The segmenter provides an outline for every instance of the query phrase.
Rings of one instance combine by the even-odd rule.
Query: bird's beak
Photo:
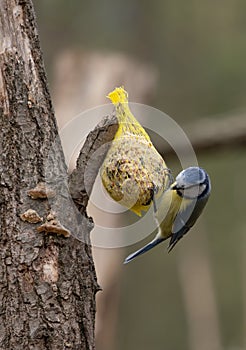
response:
[[[170,187],[171,190],[176,190],[177,188],[177,182],[175,181]]]

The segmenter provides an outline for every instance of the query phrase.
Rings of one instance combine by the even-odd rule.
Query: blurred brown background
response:
[[[95,1],[35,0],[35,5],[41,41],[59,125],[61,127],[79,112],[106,102],[105,95],[116,86],[124,84],[132,101],[149,104],[167,113],[188,133],[188,125],[200,125],[205,131],[206,121],[213,123],[219,136],[221,131],[218,122],[229,117],[232,122],[239,114],[244,121],[246,106],[246,2],[242,0],[228,1],[151,1],[129,0],[118,2],[110,0],[101,2]],[[198,161],[211,175],[213,189],[211,198],[204,214],[192,231],[171,254],[167,254],[165,244],[126,266],[122,266],[123,257],[142,244],[125,249],[103,250],[95,253],[100,283],[104,289],[100,296],[97,346],[97,350],[150,350],[241,350],[246,348],[246,249],[245,190],[246,155],[245,146],[230,144],[225,148],[203,151],[197,150]],[[171,156],[167,160],[175,175],[181,168]]]

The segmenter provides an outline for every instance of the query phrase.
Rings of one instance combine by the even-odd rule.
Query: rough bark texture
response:
[[[76,202],[75,206],[68,189],[67,172],[60,142],[47,84],[31,0],[0,0],[0,181],[0,349],[94,349],[95,295],[98,289],[90,246],[84,242],[89,243],[89,233],[93,226],[92,221],[87,218],[85,211],[89,195],[83,192],[83,183],[76,184],[78,176],[72,175],[70,183]],[[98,135],[98,128],[87,141],[87,149],[93,148]]]

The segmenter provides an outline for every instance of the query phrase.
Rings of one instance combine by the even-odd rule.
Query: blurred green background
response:
[[[94,1],[34,0],[43,51],[52,93],[53,69],[56,60],[62,50],[76,48],[84,50],[111,51],[124,53],[138,60],[150,63],[158,69],[158,85],[152,101],[153,106],[165,112],[173,118],[185,129],[188,122],[197,123],[200,118],[218,118],[240,112],[243,116],[246,106],[246,4],[245,0],[223,1],[160,1],[131,0],[119,1]],[[239,146],[197,154],[199,162],[210,173],[213,187],[211,198],[202,218],[189,235],[168,255],[164,246],[160,246],[148,254],[123,268],[120,273],[120,298],[114,349],[169,350],[246,350],[246,264],[245,178],[246,166],[245,148]],[[138,248],[139,244],[128,248],[126,254]],[[169,168],[177,167],[170,159]]]

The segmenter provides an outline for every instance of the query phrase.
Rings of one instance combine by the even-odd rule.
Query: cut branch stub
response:
[[[102,121],[96,126],[94,130],[89,133],[77,159],[76,169],[71,174],[69,178],[69,191],[73,200],[78,208],[80,212],[84,212],[86,207],[96,178],[100,167],[102,164],[112,141],[118,128],[118,124],[116,116],[114,115],[104,117]],[[85,173],[86,175],[86,185],[85,182]]]

